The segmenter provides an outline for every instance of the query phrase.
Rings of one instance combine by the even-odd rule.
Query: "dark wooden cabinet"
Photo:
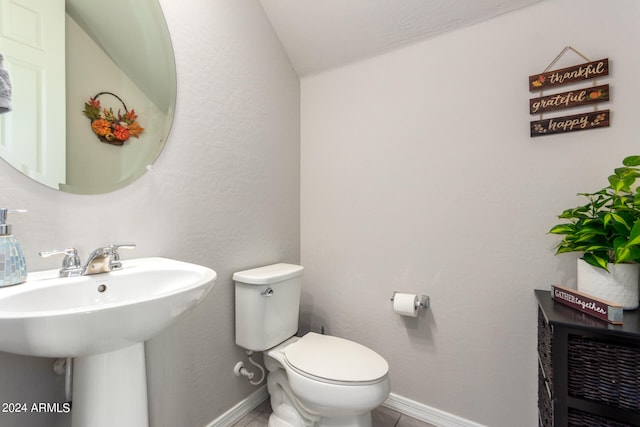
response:
[[[640,311],[624,311],[623,325],[612,325],[594,318],[562,304],[554,302],[549,291],[535,290],[538,303],[538,392],[539,426],[544,427],[640,427]]]

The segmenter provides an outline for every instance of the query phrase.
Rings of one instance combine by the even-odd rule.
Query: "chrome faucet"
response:
[[[118,251],[120,249],[133,249],[137,246],[134,244],[116,245],[112,244],[111,245],[94,250],[90,255],[83,269],[82,275],[87,275],[103,273],[122,268],[122,265]]]
[[[69,277],[98,274],[108,272],[122,268],[122,262],[121,264],[118,249],[133,249],[137,246],[134,244],[128,244],[118,245],[113,244],[93,250],[85,265],[81,266],[80,258],[75,248],[70,248],[63,250],[44,251],[39,253],[40,256],[47,257],[60,254],[64,255],[63,264],[58,277]]]

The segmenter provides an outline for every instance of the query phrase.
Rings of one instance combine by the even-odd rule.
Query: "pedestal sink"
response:
[[[123,268],[109,273],[67,278],[57,278],[58,270],[29,273],[27,282],[12,287],[0,289],[0,351],[26,355],[61,358],[74,357],[72,427],[148,427],[144,342],[170,325],[182,314],[198,304],[215,284],[216,272],[206,267],[165,258],[141,258],[122,261]]]

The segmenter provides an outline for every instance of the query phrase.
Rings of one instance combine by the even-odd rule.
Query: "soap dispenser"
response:
[[[26,263],[22,250],[19,243],[13,235],[11,229],[11,225],[6,223],[7,213],[22,213],[26,210],[9,210],[4,208],[0,208],[0,287],[18,284],[26,281],[27,276]]]

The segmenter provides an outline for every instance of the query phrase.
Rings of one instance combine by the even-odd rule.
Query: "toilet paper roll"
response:
[[[395,293],[393,300],[393,309],[395,313],[402,316],[417,317],[418,311],[417,305],[418,301],[418,296],[414,294],[399,293]]]

